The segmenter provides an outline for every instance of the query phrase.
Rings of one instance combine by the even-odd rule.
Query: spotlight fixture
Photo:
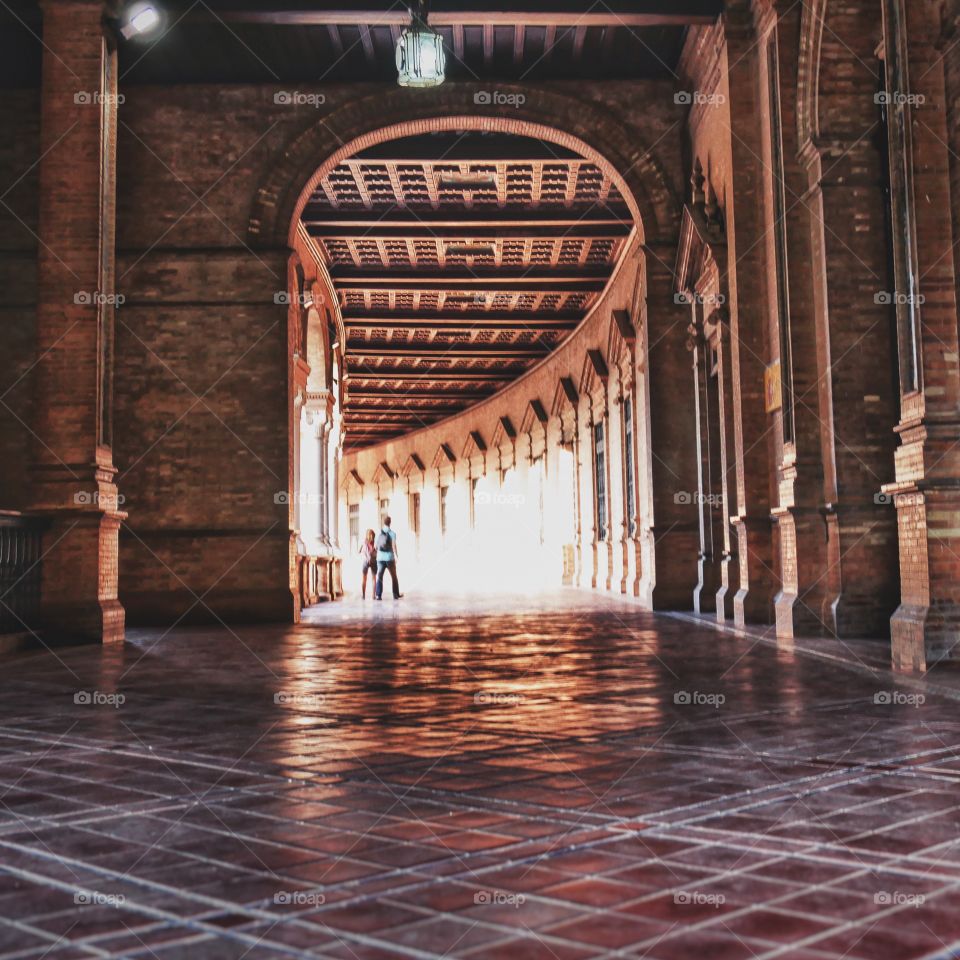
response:
[[[154,32],[161,25],[162,17],[156,6],[148,2],[134,3],[125,11],[120,29],[120,33],[124,40]]]
[[[441,36],[428,25],[428,0],[417,0],[417,6],[410,9],[411,24],[401,32],[396,49],[396,60],[398,72],[398,82],[400,86],[425,88],[439,86],[445,81],[445,54]]]

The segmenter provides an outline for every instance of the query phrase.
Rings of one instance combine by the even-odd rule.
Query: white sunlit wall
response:
[[[398,538],[398,573],[403,593],[510,591],[528,593],[552,589],[573,580],[572,560],[576,538],[574,453],[558,445],[534,458],[519,458],[508,466],[494,463],[478,468],[468,459],[451,462],[441,455],[437,465],[410,468],[391,476],[382,466],[373,481],[362,483],[349,475],[341,489],[341,526],[349,531],[343,578],[347,595],[359,593],[361,563],[359,548],[368,529],[380,531],[383,516],[389,515]]]

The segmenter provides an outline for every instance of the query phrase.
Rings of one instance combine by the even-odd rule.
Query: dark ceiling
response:
[[[409,17],[404,3],[345,0],[157,0],[168,16],[165,31],[160,37],[120,44],[120,84],[237,82],[318,83],[395,80],[394,50],[399,33]],[[560,79],[633,79],[672,76],[688,24],[713,21],[722,9],[722,0],[604,0],[433,0],[431,21],[443,37],[451,80],[490,79],[538,81]],[[15,0],[0,9],[0,82],[6,87],[39,85],[42,21],[38,4]]]

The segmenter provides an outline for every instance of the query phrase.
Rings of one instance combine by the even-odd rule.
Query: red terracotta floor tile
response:
[[[0,658],[0,794],[0,958],[68,960],[94,955],[104,960],[271,960],[292,955],[360,960],[461,958],[580,960],[611,955],[659,960],[747,960],[779,950],[785,960],[917,960],[960,939],[954,894],[940,892],[960,878],[959,803],[950,771],[960,769],[955,699],[929,689],[923,710],[885,710],[874,704],[877,676],[716,633],[688,622],[650,615],[628,601],[567,591],[541,598],[409,599],[387,617],[346,601],[309,610],[301,626],[132,631],[124,648],[75,647],[48,654]],[[126,704],[108,712],[73,704],[77,690],[123,690]],[[723,709],[679,702],[678,691],[720,691],[728,697]],[[74,900],[76,890],[124,895],[123,908]],[[523,694],[511,705],[479,705],[474,696],[485,689]],[[320,704],[274,697],[282,691],[325,694]],[[892,913],[901,896],[928,898]]]

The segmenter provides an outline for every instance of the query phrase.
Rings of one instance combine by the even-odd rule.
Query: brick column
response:
[[[696,303],[693,308],[693,321],[689,329],[688,348],[692,357],[693,387],[696,420],[698,481],[697,488],[697,512],[700,542],[698,562],[699,579],[694,591],[693,608],[699,613],[717,613],[717,595],[722,588],[723,530],[725,523],[726,507],[723,501],[719,433],[719,421],[717,381],[712,371],[711,355],[712,349],[705,331],[703,304]]]
[[[820,351],[819,405],[811,395],[798,401],[798,410],[821,421],[821,447],[823,454],[823,510],[826,526],[827,567],[818,573],[807,566],[806,577],[814,577],[823,603],[820,614],[828,632],[840,636],[884,636],[898,595],[895,515],[880,495],[881,487],[890,481],[893,467],[892,425],[896,422],[893,348],[890,336],[889,308],[884,302],[887,287],[885,207],[878,152],[871,137],[851,137],[806,150],[810,183],[809,206]],[[872,105],[873,95],[867,91],[867,103]]]
[[[949,251],[952,238],[950,179],[950,156],[943,63],[936,47],[939,26],[928,4],[906,1],[905,42],[903,47],[912,89],[897,92],[921,98],[919,104],[906,110],[910,136],[906,152],[912,171],[912,189],[907,201],[913,205],[916,237],[915,268],[920,300],[917,348],[921,391],[907,389],[902,397],[899,427],[900,446],[896,453],[896,482],[887,488],[897,502],[902,602],[891,620],[893,662],[901,669],[925,669],[937,660],[960,658],[960,382],[958,362],[957,297],[954,261]],[[887,5],[884,23],[888,60],[896,34]],[[901,340],[901,372],[908,366]],[[891,167],[896,161],[896,143],[891,150]]]
[[[651,464],[652,522],[642,533],[652,551],[652,571],[643,575],[651,594],[647,599],[653,609],[691,609],[698,580],[699,526],[695,493],[698,489],[696,419],[693,393],[690,387],[690,356],[686,348],[689,308],[675,302],[673,268],[676,245],[646,246],[645,266],[646,318],[642,362],[649,390],[649,439]]]
[[[830,388],[823,386],[821,354],[829,349],[829,338],[818,326],[811,238],[822,217],[822,197],[815,186],[809,195],[811,182],[799,156],[797,124],[797,82],[801,8],[784,3],[779,16],[771,7],[761,22],[763,83],[767,105],[763,116],[764,128],[768,244],[777,282],[771,291],[772,318],[771,340],[779,355],[786,386],[782,408],[774,417],[778,443],[777,497],[771,511],[776,524],[781,588],[775,599],[777,636],[832,634],[832,599],[825,573],[829,568],[825,527],[821,424],[832,421]]]
[[[728,199],[724,212],[727,229],[727,274],[730,299],[730,355],[736,476],[736,504],[730,504],[731,520],[736,531],[740,586],[734,600],[735,623],[772,621],[774,596],[780,584],[774,569],[771,516],[772,470],[776,446],[764,404],[764,372],[770,353],[766,338],[767,311],[764,243],[758,242],[765,230],[762,202],[763,166],[762,127],[758,119],[761,108],[758,95],[759,51],[749,3],[729,4],[723,16],[727,61],[731,162]]]
[[[42,598],[43,628],[48,635],[119,641],[124,638],[124,611],[117,598],[119,525],[125,514],[119,511],[112,452],[111,420],[113,347],[116,90],[116,57],[104,38],[101,5],[80,0],[47,0],[43,4],[43,44],[38,279],[36,397],[34,425],[34,483],[31,508],[47,515],[51,523],[44,542]]]
[[[716,547],[722,551],[719,559],[720,573],[720,585],[717,591],[715,604],[717,621],[721,623],[735,618],[735,598],[738,592],[740,565],[730,517],[734,509],[734,495],[736,487],[736,473],[733,463],[735,445],[732,418],[733,396],[729,362],[730,342],[729,313],[724,307],[713,312],[710,319],[712,340],[717,352],[717,411],[722,521],[722,535]]]

